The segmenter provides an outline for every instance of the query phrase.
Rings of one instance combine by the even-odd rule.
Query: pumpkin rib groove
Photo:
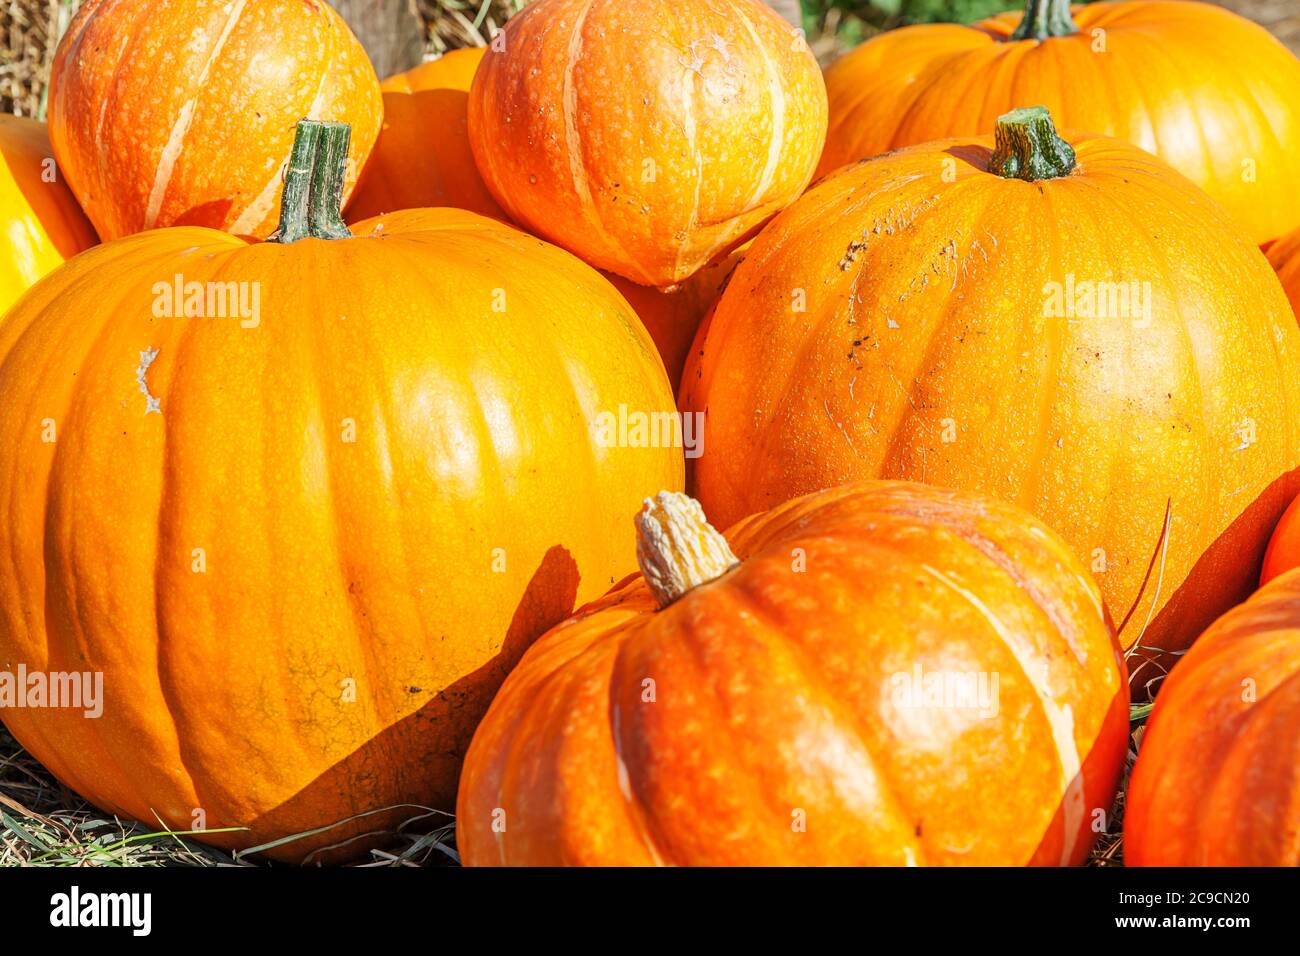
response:
[[[876,809],[888,812],[899,824],[898,829],[909,842],[907,850],[919,857],[917,865],[923,865],[930,855],[922,837],[915,836],[914,821],[920,816],[894,785],[887,762],[881,759],[879,746],[874,743],[868,728],[864,727],[855,709],[836,703],[833,686],[821,675],[821,667],[812,660],[802,641],[807,633],[787,626],[778,609],[750,584],[738,577],[735,590],[739,593],[732,603],[738,603],[743,594],[745,608],[767,622],[770,635],[788,649],[789,659],[798,666],[803,685],[816,689],[824,707],[844,721],[843,726],[850,728],[871,765],[876,782],[886,803]],[[794,544],[811,553],[813,544],[820,542],[833,549],[835,541],[825,534],[808,537],[790,534],[781,541],[782,548]],[[896,562],[902,557],[897,549],[882,541],[870,543],[868,549],[887,556]],[[766,550],[776,550],[772,547],[742,558],[744,563],[756,565],[764,560]],[[772,560],[787,563],[785,556],[778,558],[773,555]],[[775,812],[784,808],[772,807]]]

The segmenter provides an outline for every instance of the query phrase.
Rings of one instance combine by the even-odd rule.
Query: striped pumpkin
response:
[[[514,222],[573,251],[592,265],[650,287],[676,284],[749,235],[799,195],[810,181],[825,137],[827,97],[814,56],[795,29],[757,0],[539,0],[510,20],[477,71],[470,93],[469,132],[475,159],[490,191]]]
[[[49,117],[53,151],[85,213],[105,240],[160,226],[201,225],[265,239],[274,229],[278,214],[283,161],[293,144],[296,122],[304,117],[350,123],[353,129],[346,197],[377,136],[383,110],[378,80],[359,42],[324,0],[195,0],[164,5],[147,0],[89,0],[79,11],[57,49],[52,71]]]

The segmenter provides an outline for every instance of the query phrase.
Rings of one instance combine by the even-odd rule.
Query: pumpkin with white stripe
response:
[[[277,222],[283,159],[289,154],[297,121],[306,118],[349,123],[353,131],[345,201],[375,141],[383,114],[379,82],[360,43],[325,0],[199,0],[160,4],[147,0],[89,0],[77,13],[59,45],[52,68],[49,118],[53,150],[79,202],[104,240],[167,225],[209,226],[240,235],[267,238]]]
[[[689,497],[663,493],[646,501],[636,521],[641,572],[537,641],[503,685],[467,753],[458,800],[457,843],[467,865],[1057,865],[1082,863],[1112,803],[1127,743],[1128,694],[1125,667],[1096,583],[1062,540],[1026,512],[991,499],[909,483],[868,482],[810,495],[740,522],[723,539]]]
[[[643,285],[665,287],[681,281],[754,232],[801,193],[810,180],[824,142],[827,118],[825,87],[816,60],[798,32],[758,0],[539,0],[511,19],[478,68],[470,93],[469,132],[475,159],[490,192],[515,222],[573,251],[592,264]]]

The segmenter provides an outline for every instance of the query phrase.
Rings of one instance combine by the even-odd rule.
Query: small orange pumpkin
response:
[[[909,483],[871,482],[810,495],[744,521],[723,538],[707,524],[697,502],[667,493],[646,501],[637,521],[637,556],[642,572],[538,641],[506,681],[469,747],[458,802],[457,843],[467,865],[1078,865],[1089,853],[1096,814],[1110,809],[1127,744],[1128,696],[1124,665],[1094,582],[1061,539],[1023,511],[988,499]]]
[[[54,165],[45,126],[35,120],[0,114],[0,315],[37,280],[67,259],[98,242],[95,233]]]
[[[265,239],[277,225],[283,162],[294,139],[295,123],[303,117],[349,123],[353,129],[345,202],[375,140],[383,113],[379,82],[364,51],[345,23],[324,0],[197,0],[161,4],[148,0],[88,0],[76,13],[55,54],[50,85],[49,118],[53,149],[75,195],[105,241],[162,225],[201,225]]]
[[[1300,571],[1292,571],[1262,588],[1245,603],[1225,614],[1200,636],[1162,685],[1141,741],[1126,800],[1124,824],[1124,863],[1137,866],[1300,866]]]
[[[595,266],[649,287],[675,285],[748,236],[801,193],[810,180],[825,136],[826,104],[820,69],[803,39],[771,9],[756,0],[538,0],[510,19],[477,71],[470,94],[469,129],[475,160],[489,189],[514,222],[569,249]]]
[[[467,124],[468,93],[474,73],[485,52],[483,47],[458,49],[382,82],[384,121],[363,178],[348,209],[349,221],[356,221],[386,212],[423,207],[452,206],[500,219],[507,217],[488,192],[477,170],[469,144]]]
[[[219,845],[246,847],[326,826],[329,831],[280,846],[272,855],[290,859],[413,815],[410,804],[451,810],[462,755],[492,695],[532,639],[635,568],[622,520],[648,492],[682,485],[682,451],[608,439],[590,426],[601,410],[671,414],[675,403],[652,343],[626,302],[598,273],[567,253],[491,219],[454,209],[414,210],[366,221],[350,236],[338,217],[347,152],[346,127],[304,122],[289,166],[276,241],[257,243],[197,226],[152,230],[93,248],[37,283],[0,325],[0,512],[0,666],[103,674],[102,717],[87,720],[79,708],[5,709],[13,735],[69,786],[106,810],[187,831],[201,809],[208,830],[241,825],[248,831],[211,836]]]
[[[1151,151],[1208,192],[1246,226],[1253,241],[1260,245],[1300,226],[1300,204],[1295,199],[1300,166],[1300,61],[1262,27],[1229,11],[1205,3],[1150,0],[1070,6],[1068,0],[1027,0],[1025,14],[1007,13],[966,27],[952,24],[919,25],[883,33],[844,56],[826,71],[831,122],[818,176],[849,162],[936,139],[985,134],[1000,113],[1031,103],[1044,103],[1061,126],[1119,137]]]
[[[1267,247],[1268,259],[1275,269],[1295,311],[1300,320],[1300,228]]]
[[[682,407],[705,414],[703,455],[694,461],[694,493],[720,521],[729,522],[812,490],[862,478],[901,478],[978,491],[1021,504],[1057,530],[1094,569],[1126,645],[1178,649],[1253,590],[1269,535],[1295,491],[1300,451],[1300,330],[1272,271],[1256,246],[1218,205],[1152,155],[1120,141],[1086,135],[1057,136],[1045,111],[1029,108],[999,119],[996,138],[951,140],[910,148],[846,168],[819,183],[763,230],[737,268],[683,377]]]

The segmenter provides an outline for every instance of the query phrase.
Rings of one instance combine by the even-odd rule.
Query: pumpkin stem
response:
[[[1074,149],[1057,134],[1049,113],[1046,108],[1039,106],[1014,110],[999,117],[996,126],[996,142],[988,170],[1004,178],[1015,178],[1030,182],[1067,176],[1077,167]]]
[[[684,494],[662,491],[652,498],[645,499],[642,510],[634,518],[637,532],[637,560],[643,576],[661,609],[669,605],[693,588],[714,580],[739,563],[724,537],[709,524],[698,501]]]
[[[309,237],[324,239],[348,238],[351,234],[341,218],[342,197],[346,174],[350,129],[349,124],[302,120],[297,125],[294,143],[284,177],[279,228],[268,241],[287,244]]]
[[[1043,40],[1050,38],[1068,36],[1078,32],[1078,27],[1071,17],[1070,0],[1027,0],[1025,12],[1017,29],[1011,36],[1010,40],[1022,40],[1026,39]]]

